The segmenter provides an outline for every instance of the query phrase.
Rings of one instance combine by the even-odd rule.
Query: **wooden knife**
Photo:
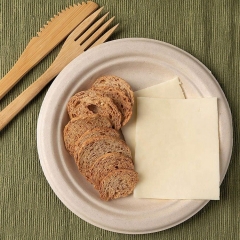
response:
[[[56,15],[37,33],[38,36],[32,38],[24,51],[18,60],[13,67],[0,81],[0,99],[2,99],[5,94],[31,69],[39,62],[52,50],[74,30],[74,28],[99,7],[97,4],[89,0],[87,3],[78,4],[67,8]]]

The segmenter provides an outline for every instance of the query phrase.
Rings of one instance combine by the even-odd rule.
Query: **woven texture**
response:
[[[173,228],[161,232],[144,235],[124,235],[103,230],[85,222],[76,216],[64,206],[51,189],[43,174],[38,157],[36,142],[36,130],[38,114],[49,84],[0,134],[0,239],[88,239],[150,239],[174,240],[178,239],[191,240],[209,239],[236,240],[240,239],[240,158],[239,154],[240,136],[239,132],[240,114],[239,110],[240,102],[240,64],[239,60],[240,54],[239,38],[240,34],[240,0],[217,0],[213,1],[205,0],[99,0],[98,4],[105,7],[104,11],[116,16],[115,23],[119,22],[120,26],[112,36],[110,40],[130,37],[141,37],[161,40],[181,48],[196,57],[210,69],[222,88],[229,102],[233,117],[234,135],[234,145],[232,157],[228,172],[221,187],[221,201],[212,201],[193,217],[185,222]],[[2,77],[10,70],[29,41],[52,16],[62,9],[77,2],[72,0],[0,0],[1,19],[0,50],[1,67],[0,72]],[[57,54],[59,46],[52,53],[22,79],[5,97],[0,104],[1,109],[10,102],[45,71]]]

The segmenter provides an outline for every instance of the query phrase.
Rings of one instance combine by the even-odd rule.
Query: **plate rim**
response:
[[[66,205],[66,201],[63,196],[59,196],[59,193],[50,176],[46,176],[47,171],[46,166],[44,166],[42,158],[43,158],[41,138],[40,139],[42,129],[41,122],[44,112],[44,106],[45,106],[53,88],[57,85],[59,80],[63,74],[66,70],[68,68],[74,65],[77,60],[83,56],[89,55],[100,49],[104,47],[113,45],[116,43],[121,43],[125,42],[125,43],[134,41],[135,42],[144,42],[156,44],[161,44],[169,47],[179,51],[190,58],[197,63],[200,64],[203,69],[209,74],[210,74],[216,85],[219,89],[224,99],[225,104],[227,104],[229,117],[231,121],[230,123],[231,127],[231,151],[230,151],[228,163],[222,178],[221,181],[222,182],[225,176],[230,163],[232,151],[233,141],[233,134],[232,117],[230,108],[227,100],[224,93],[219,84],[215,78],[204,64],[197,59],[189,53],[175,46],[168,43],[152,39],[144,38],[125,38],[121,39],[115,40],[100,45],[95,48],[91,49],[79,56],[75,59],[68,65],[64,69],[57,77],[53,83],[50,87],[44,99],[40,110],[39,117],[37,125],[37,147],[41,165],[45,176],[49,184],[57,196],[63,203],[66,207],[67,207],[79,217],[88,222],[94,225],[103,229],[118,233],[133,234],[138,234],[151,233],[161,231],[175,226],[185,221],[193,216],[203,208],[210,200],[203,200],[201,205],[193,212],[183,219],[177,221],[165,228],[153,230],[139,232],[123,231],[116,230],[91,221],[84,216],[80,216],[67,206]]]

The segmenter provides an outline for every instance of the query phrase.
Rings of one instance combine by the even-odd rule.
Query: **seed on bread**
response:
[[[85,141],[93,137],[106,136],[110,136],[118,138],[120,137],[120,132],[112,128],[106,127],[99,127],[97,128],[91,129],[85,132],[82,136],[78,138],[75,144],[74,153],[77,153],[80,149],[82,145],[83,145]]]
[[[108,201],[110,200],[128,196],[132,193],[138,181],[138,175],[134,170],[124,169],[118,169],[111,172],[102,180],[100,184],[99,189],[100,198],[103,200]]]
[[[128,157],[121,153],[114,152],[112,153],[107,153],[101,156],[94,162],[92,166],[88,172],[86,178],[87,176],[88,181],[92,183],[96,189],[99,189],[100,183],[106,175],[107,175],[111,172],[118,169],[127,169],[134,170],[134,166],[133,161],[130,157]]]
[[[73,157],[75,144],[78,138],[82,136],[82,134],[88,130],[98,127],[107,127],[111,129],[112,125],[110,121],[107,117],[103,117],[98,115],[92,115],[94,116],[84,117],[79,117],[71,119],[65,127],[63,136],[66,149],[67,149]]]
[[[101,136],[99,137],[95,137],[85,141],[84,143],[78,152],[74,154],[76,164],[77,164],[79,170],[82,174],[86,176],[87,171],[91,168],[95,161],[101,156],[107,153],[113,152],[117,152],[121,153],[126,156],[131,158],[131,153],[130,149],[125,142],[121,139],[115,137],[107,136]]]
[[[84,91],[80,91],[70,98],[67,107],[68,114],[71,120],[67,124],[64,129],[64,141],[66,148],[73,157],[79,170],[85,177],[99,192],[100,198],[106,201],[127,196],[133,192],[138,180],[138,176],[134,169],[134,164],[132,158],[130,149],[122,138],[121,134],[118,130],[127,123],[131,116],[134,102],[133,92],[129,84],[124,80],[115,76],[103,76],[95,81],[91,89]]]
[[[131,117],[133,108],[131,101],[128,96],[125,95],[124,91],[119,88],[120,89],[110,87],[108,86],[102,87],[94,87],[94,90],[98,93],[104,96],[111,98],[114,103],[117,107],[120,112],[121,112],[122,116],[122,121],[121,123],[123,127],[127,122],[128,122]]]
[[[100,77],[93,83],[92,88],[93,89],[100,87],[108,87],[122,90],[129,99],[133,107],[134,101],[134,97],[133,92],[130,85],[124,80],[121,78],[116,76],[108,75]]]
[[[73,96],[70,99],[67,106],[68,113],[70,118],[76,117],[79,116],[89,116],[98,114],[99,115],[104,116],[109,118],[113,125],[116,130],[117,128],[117,130],[121,128],[121,122],[122,116],[120,112],[117,107],[109,97],[105,97],[93,90],[85,90],[87,91],[82,91],[77,93]]]

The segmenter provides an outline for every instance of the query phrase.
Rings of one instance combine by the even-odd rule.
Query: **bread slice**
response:
[[[121,139],[115,137],[107,136],[101,136],[99,137],[95,137],[85,141],[79,151],[75,153],[74,158],[79,170],[83,175],[87,176],[86,172],[90,169],[96,160],[101,156],[107,153],[114,152],[118,152],[123,154],[126,156],[131,158],[131,153],[130,149],[125,142]]]
[[[99,78],[93,83],[92,88],[93,89],[99,87],[109,87],[122,90],[129,99],[133,107],[134,101],[134,97],[133,92],[130,85],[124,80],[121,78],[116,76],[108,75],[107,76],[103,76]]]
[[[105,87],[95,87],[94,90],[98,93],[104,96],[111,98],[114,103],[117,107],[120,112],[121,112],[122,116],[122,126],[123,126],[128,122],[131,117],[133,108],[133,106],[130,99],[125,94],[123,90],[107,86]]]
[[[100,184],[99,189],[100,198],[103,200],[108,201],[110,200],[128,196],[132,193],[138,181],[138,175],[134,170],[122,169],[118,169],[116,170],[111,172],[102,180]]]
[[[121,153],[113,152],[115,153],[108,153],[101,156],[96,160],[90,169],[87,176],[88,181],[92,183],[96,189],[99,189],[100,182],[104,179],[103,178],[111,172],[117,169],[127,169],[134,170],[134,165],[132,159],[126,156]]]
[[[121,120],[122,116],[120,112],[117,107],[109,97],[105,97],[95,91],[90,89],[90,90],[83,91],[79,92],[70,98],[70,99],[67,106],[68,113],[70,118],[76,117],[79,116],[90,116],[98,114],[99,115],[104,116],[109,118],[113,125],[116,130],[117,128],[117,130],[121,128]]]
[[[89,139],[94,137],[105,136],[110,136],[118,138],[120,137],[120,132],[112,128],[104,127],[99,127],[97,128],[91,129],[87,131],[76,141],[75,146],[74,152],[77,153],[80,149],[85,141]]]
[[[98,127],[104,127],[111,128],[112,126],[111,122],[110,121],[107,117],[103,117],[98,115],[92,115],[94,116],[84,117],[79,117],[71,119],[65,127],[63,136],[66,149],[67,149],[72,156],[73,156],[75,143],[80,136],[88,130]]]

